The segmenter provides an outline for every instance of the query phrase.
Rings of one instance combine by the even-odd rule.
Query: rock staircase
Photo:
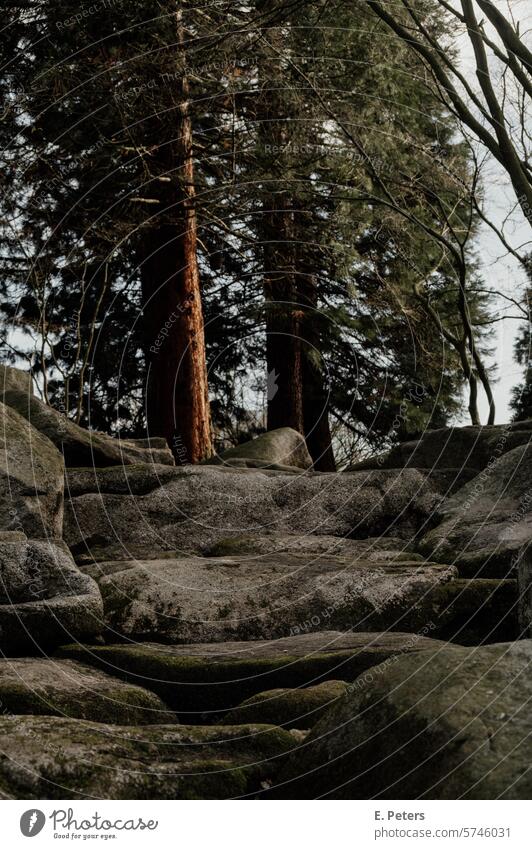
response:
[[[211,465],[178,468],[161,442],[119,441],[75,427],[31,396],[24,374],[4,368],[2,405],[6,447],[1,468],[4,509],[0,527],[0,690],[1,716],[0,795],[5,798],[421,798],[530,798],[532,779],[525,763],[531,723],[527,709],[532,642],[527,639],[532,607],[527,576],[516,578],[530,535],[532,500],[528,495],[532,455],[528,422],[504,438],[504,429],[467,429],[466,436],[447,431],[390,459],[336,474],[313,473],[302,437],[288,430],[270,433]],[[417,455],[432,460],[428,468],[409,466]],[[439,456],[459,458],[457,468],[438,463]],[[449,453],[449,438],[460,447]]]

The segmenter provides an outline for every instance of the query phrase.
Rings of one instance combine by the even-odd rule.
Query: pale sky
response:
[[[524,323],[508,318],[493,325],[493,354],[490,365],[496,365],[496,376],[492,380],[496,406],[496,423],[503,423],[509,420],[511,412],[508,406],[512,388],[523,379],[523,369],[513,359],[513,348],[517,332]],[[526,277],[519,262],[506,252],[503,246],[490,228],[484,226],[477,241],[478,252],[487,286],[514,297],[522,295],[526,282]],[[515,204],[515,196],[503,168],[496,163],[489,162],[484,178],[485,210],[494,223],[500,224]],[[496,4],[505,15],[511,14],[520,25],[521,34],[530,42],[529,34],[532,27],[532,0],[496,0]],[[505,231],[513,247],[521,247],[529,243],[528,251],[532,251],[532,233],[522,214],[517,210]],[[475,82],[474,67],[471,44],[465,36],[461,41],[463,59],[469,83]],[[508,309],[508,303],[501,298],[494,310],[503,316],[505,311],[510,315],[517,315],[516,308]],[[483,422],[487,421],[488,403],[479,387],[479,407]],[[467,407],[461,418],[461,423],[468,423]]]

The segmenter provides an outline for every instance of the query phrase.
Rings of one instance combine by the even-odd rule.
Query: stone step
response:
[[[42,657],[38,658],[16,658],[0,660],[0,703],[4,715],[51,715],[124,725],[156,724],[177,722],[177,718],[156,695],[149,690],[126,682],[96,668],[72,660]]]
[[[413,546],[408,540],[382,536],[359,539],[322,534],[257,534],[241,533],[226,535],[212,545],[208,545],[199,553],[205,557],[230,557],[251,555],[255,558],[264,555],[283,553],[305,554],[309,557],[327,555],[349,557],[354,561],[388,560],[411,562],[415,561],[424,562],[426,558],[412,550]],[[89,574],[99,577],[104,574],[110,561],[118,563],[137,560],[177,559],[186,555],[174,549],[164,547],[161,539],[161,545],[121,543],[101,547],[94,545],[88,553],[86,545],[75,546],[73,551],[76,562]],[[124,474],[137,467],[123,467]]]
[[[290,751],[301,740],[301,732],[283,730],[269,725],[245,725],[201,728],[175,725],[119,726],[54,717],[15,716],[0,719],[0,734],[2,738],[2,757],[0,761],[0,797],[6,799],[154,799],[177,800],[238,798],[253,795],[271,784]]]
[[[65,506],[64,536],[76,556],[96,550],[98,558],[106,548],[122,543],[126,560],[130,548],[149,546],[199,554],[226,537],[235,534],[311,534],[362,538],[386,535],[409,540],[424,527],[448,490],[448,481],[442,476],[430,476],[414,469],[328,474],[309,472],[291,474],[278,471],[226,468],[222,466],[186,466],[163,472],[156,468],[143,466],[130,473],[104,468],[96,472],[68,472],[68,482],[74,493]]]
[[[274,639],[313,630],[335,629],[374,632],[385,630],[415,632],[432,622],[436,636],[464,644],[499,641],[514,638],[517,634],[516,582],[512,579],[458,579],[456,568],[407,558],[408,554],[382,551],[356,559],[347,555],[313,554],[309,551],[281,551],[271,554],[208,558],[192,557],[142,561],[112,561],[85,568],[98,582],[104,600],[104,617],[109,630],[128,639],[174,643],[185,642],[222,642],[238,639]]]
[[[355,560],[388,560],[402,561],[426,560],[423,556],[412,552],[412,548],[409,542],[400,538],[383,536],[358,539],[328,535],[308,534],[241,534],[227,535],[201,553],[205,556],[218,557],[253,555],[265,555],[277,553],[305,553],[309,557],[321,555],[348,556]]]
[[[310,687],[329,679],[354,680],[357,676],[385,660],[431,648],[445,647],[445,643],[430,638],[431,629],[422,633],[342,633],[331,631],[310,632],[272,641],[252,641],[172,646],[152,643],[101,645],[74,645],[62,647],[60,654],[97,667],[156,693],[175,711],[183,722],[217,722],[231,709],[255,694],[276,688]]]
[[[355,560],[350,557],[279,552],[273,555],[221,558],[194,557],[144,561],[123,561],[102,563],[100,578],[96,575],[104,603],[104,617],[110,632],[128,639],[174,643],[187,642],[220,642],[245,639],[274,639],[310,630],[381,631],[386,629],[416,632],[433,620],[433,597],[437,588],[450,582],[458,575],[455,568],[417,561]]]

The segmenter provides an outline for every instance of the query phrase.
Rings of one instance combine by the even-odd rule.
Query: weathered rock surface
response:
[[[257,556],[285,552],[304,553],[308,556],[327,554],[349,556],[355,561],[424,561],[425,557],[412,551],[412,546],[408,541],[397,538],[380,537],[358,540],[327,535],[305,534],[240,534],[236,536],[228,536],[203,550],[202,555],[214,557],[228,557],[250,555]],[[82,545],[76,559],[82,565],[85,572],[97,578],[113,569],[111,562],[119,563],[124,556],[136,560],[174,559],[179,557],[179,552],[175,550],[164,550],[151,545],[117,545],[100,548],[93,546],[89,555]]]
[[[336,700],[347,692],[349,685],[343,681],[330,680],[311,687],[298,689],[278,688],[257,694],[230,711],[224,720],[224,724],[267,723],[287,728],[310,729],[327,712]]]
[[[162,724],[176,721],[176,717],[155,694],[144,688],[129,684],[102,671],[72,660],[42,657],[38,658],[17,658],[0,660],[0,699],[3,715],[58,715],[63,717],[114,723],[121,725]]]
[[[420,550],[432,559],[449,563],[459,563],[461,574],[471,576],[481,574],[486,577],[503,576],[515,571],[520,548],[532,538],[532,493],[530,488],[532,476],[532,446],[521,446],[504,454],[443,504],[434,518],[440,523],[421,540]]]
[[[505,453],[519,446],[528,444],[532,437],[532,419],[503,425],[444,428],[426,431],[420,439],[402,443],[392,448],[390,452],[361,462],[351,468],[355,469],[389,468],[448,469],[456,469],[467,477],[482,470]]]
[[[101,596],[96,583],[77,569],[65,544],[61,541],[29,540],[0,540],[0,650],[8,655],[25,650],[34,651],[39,648],[47,648],[70,639],[81,639],[96,635],[101,631],[103,612]]]
[[[90,554],[93,549],[97,558],[105,557],[105,548],[121,544],[126,551],[131,547],[133,554],[140,545],[198,554],[229,535],[248,534],[310,534],[360,538],[386,535],[410,540],[426,523],[442,499],[446,480],[429,479],[417,470],[387,471],[331,474],[305,473],[295,475],[278,472],[203,466],[190,466],[173,470],[176,477],[144,495],[105,493],[89,493],[72,498],[65,509],[65,539],[76,554]]]
[[[532,721],[529,705],[532,694],[530,667],[532,660],[532,641],[517,642],[472,649],[452,647],[391,660],[360,677],[355,683],[350,694],[337,701],[293,755],[276,789],[281,797],[304,798],[322,797],[344,799],[529,799],[532,792],[532,773],[530,769],[530,740]]]
[[[411,551],[411,546],[408,541],[397,538],[383,537],[369,538],[361,540],[324,535],[308,534],[263,534],[242,534],[235,536],[227,536],[205,550],[203,554],[215,557],[272,554],[282,552],[291,552],[310,555],[321,555],[326,554],[348,556],[356,560],[370,561],[374,560],[407,561],[423,560],[422,556]]]
[[[8,389],[14,389],[25,393],[28,395],[33,395],[33,381],[30,373],[4,364],[0,364],[0,393]]]
[[[53,444],[15,411],[0,402],[0,434],[1,438],[0,463],[0,529],[5,530],[21,530],[32,537],[60,537],[62,532],[63,514],[63,459]]]
[[[272,430],[262,434],[256,438],[226,450],[206,461],[209,464],[249,464],[250,468],[256,467],[281,466],[306,470],[312,468],[313,463],[303,436],[295,430],[289,427],[285,427]]]
[[[517,581],[507,579],[457,579],[455,569],[424,562],[419,556],[412,560],[400,553],[384,551],[373,555],[353,557],[281,552],[237,557],[199,558],[174,558],[128,561],[110,561],[79,566],[98,582],[104,599],[105,620],[112,633],[136,640],[156,640],[169,642],[246,639],[271,639],[327,628],[377,631],[385,628],[414,631],[430,623],[438,637],[466,645],[515,639],[518,635],[518,610]]]
[[[65,470],[65,491],[70,498],[89,493],[99,493],[129,495],[144,495],[171,481],[178,479],[182,473],[181,468],[169,465],[164,465],[156,463],[136,463],[128,465],[119,465],[104,467],[70,467]]]
[[[73,645],[61,648],[61,655],[95,665],[130,682],[148,687],[159,695],[186,722],[197,722],[198,718],[217,721],[230,709],[256,693],[273,688],[302,687],[314,685],[326,679],[340,679],[352,681],[363,672],[391,657],[417,653],[430,648],[443,648],[446,644],[430,638],[433,630],[429,626],[420,634],[391,633],[367,633],[311,632],[273,641],[252,641],[171,646],[152,643],[83,646]]]
[[[455,568],[418,562],[360,561],[353,562],[352,558],[328,555],[309,556],[279,553],[271,556],[222,558],[186,558],[101,564],[104,575],[97,580],[104,600],[104,620],[113,632],[129,639],[171,642],[206,642],[242,639],[272,639],[299,633],[310,628],[364,631],[396,630],[416,631],[432,620],[433,596],[439,587],[456,577]]]
[[[119,440],[102,433],[82,428],[62,414],[27,392],[18,388],[11,380],[3,385],[0,379],[0,398],[5,404],[25,418],[36,429],[49,439],[64,454],[66,466],[107,466],[137,463],[152,463],[174,465],[174,459],[164,439],[154,438],[147,440]]]
[[[287,754],[296,743],[298,733],[264,725],[260,726],[188,727],[176,725],[165,725],[133,727],[101,724],[53,717],[16,716],[0,720],[2,751],[0,758],[0,796],[6,799],[225,799],[253,794],[273,779]]]

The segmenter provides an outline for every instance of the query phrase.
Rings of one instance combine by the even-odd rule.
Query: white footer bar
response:
[[[356,801],[88,801],[0,801],[1,844],[7,847],[29,846],[36,847],[84,845],[149,848],[184,847],[188,849],[269,849],[273,847],[301,849],[329,849],[333,845],[345,849],[365,849],[369,847],[403,847],[407,849],[479,847],[483,846],[522,849],[532,845],[531,804],[527,801],[374,802]]]

